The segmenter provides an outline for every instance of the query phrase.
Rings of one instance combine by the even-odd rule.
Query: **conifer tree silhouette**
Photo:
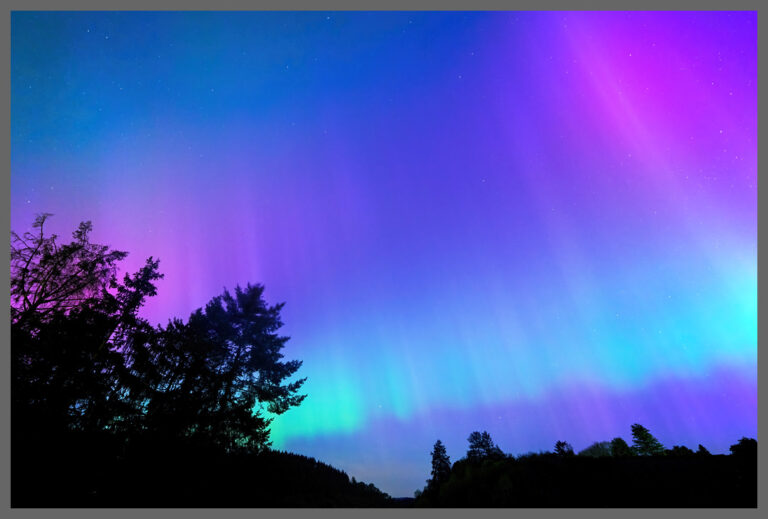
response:
[[[639,424],[633,424],[631,428],[633,439],[633,449],[639,456],[657,456],[664,455],[665,449],[661,442],[653,436],[647,428]]]
[[[428,488],[433,489],[437,488],[450,477],[451,467],[450,459],[443,443],[438,439],[435,444],[431,453],[432,459],[431,479],[427,480]]]

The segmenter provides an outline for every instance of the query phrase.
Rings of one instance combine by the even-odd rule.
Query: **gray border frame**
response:
[[[644,1],[622,0],[612,2],[608,0],[517,0],[513,1],[495,0],[470,1],[464,0],[401,0],[375,1],[325,0],[319,4],[310,0],[217,0],[145,0],[100,2],[92,0],[77,0],[63,3],[52,0],[11,0],[4,28],[9,31],[2,41],[2,63],[7,79],[10,74],[10,12],[16,10],[303,10],[313,11],[354,10],[618,10],[741,10],[758,11],[758,126],[768,118],[768,104],[763,97],[766,81],[766,33],[768,22],[759,12],[760,0],[648,0]],[[486,517],[500,517],[510,514],[528,517],[625,517],[660,516],[689,517],[758,516],[760,506],[766,502],[766,479],[765,475],[766,449],[759,449],[758,509],[390,509],[164,509],[10,509],[10,366],[8,362],[10,341],[10,313],[0,324],[0,363],[2,367],[0,437],[0,460],[2,467],[0,474],[0,513],[8,511],[7,517],[63,517],[67,518],[128,517],[208,517],[215,514],[220,517],[250,517],[261,515],[276,517],[310,516],[314,517],[355,517],[361,514],[377,516],[464,517],[469,513]],[[8,208],[2,212],[2,222],[10,231],[10,90],[10,80],[5,80],[0,87],[3,95],[9,101],[1,108],[6,123],[3,127],[2,153],[7,159],[0,178],[7,194],[1,200]],[[758,205],[758,271],[767,248],[768,209]],[[765,402],[766,386],[758,384],[758,430],[764,430],[766,419],[760,402]],[[768,321],[768,307],[761,308],[759,295],[768,284],[765,278],[761,282],[758,274],[758,324]],[[768,149],[768,133],[758,131],[758,150]],[[758,199],[768,197],[768,187],[758,184]],[[8,294],[9,279],[3,276],[0,282],[4,294]],[[758,363],[758,379],[768,371],[768,365]],[[3,266],[9,267],[9,256],[3,256]]]

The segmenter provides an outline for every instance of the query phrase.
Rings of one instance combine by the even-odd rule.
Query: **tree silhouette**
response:
[[[431,479],[427,480],[428,488],[431,489],[436,489],[450,477],[451,467],[450,459],[446,449],[442,442],[438,439],[435,444],[431,453],[432,459]]]
[[[598,457],[608,457],[612,455],[612,450],[611,443],[606,441],[600,442],[595,442],[578,453],[579,456]]]
[[[301,403],[305,396],[297,394],[305,379],[286,382],[301,366],[301,361],[282,361],[282,350],[288,338],[279,335],[281,304],[270,306],[264,302],[262,285],[237,286],[233,295],[226,291],[192,314],[187,323],[174,319],[165,327],[154,328],[137,314],[147,298],[155,295],[159,262],[150,257],[139,271],[118,281],[117,265],[127,254],[90,242],[91,222],[81,223],[69,244],[59,245],[56,235],[46,236],[43,228],[50,214],[39,215],[30,233],[11,235],[12,408],[16,437],[66,430],[115,435],[123,441],[140,436],[160,440],[189,439],[225,450],[259,451],[268,446],[268,420],[263,413],[280,414]]]
[[[679,446],[671,448],[673,455],[628,457],[607,455],[606,445],[623,445],[627,448],[626,442],[595,442],[601,457],[579,456],[557,459],[553,453],[533,453],[486,462],[474,463],[469,459],[458,460],[452,467],[450,479],[436,492],[424,491],[416,494],[415,507],[455,507],[470,508],[493,507],[757,507],[757,486],[756,441],[744,438],[733,446],[732,456],[709,456],[702,458],[692,454],[689,449]],[[481,443],[482,433],[472,435],[473,443]]]
[[[240,450],[257,451],[268,446],[268,426],[271,420],[263,415],[264,410],[277,415],[301,403],[305,396],[297,394],[305,379],[283,383],[301,367],[301,361],[283,362],[281,350],[288,338],[276,334],[282,323],[279,316],[282,304],[268,306],[263,298],[264,286],[248,284],[245,288],[236,287],[234,295],[226,291],[192,314],[186,324],[179,320],[172,321],[161,331],[157,357],[162,377],[148,408],[148,422],[164,431],[166,436],[190,438],[199,443],[211,443],[230,451]]]
[[[610,445],[611,451],[611,455],[618,458],[632,456],[634,453],[631,448],[622,437],[617,437],[612,440]]]
[[[672,449],[667,449],[665,452],[666,455],[676,457],[687,457],[695,455],[694,451],[685,446],[676,446],[678,445],[672,447]]]
[[[708,456],[703,459],[685,446],[675,446],[668,451],[669,455],[657,455],[660,443],[643,427],[636,424],[632,428],[636,442],[642,447],[639,451],[655,453],[635,457],[628,443],[618,436],[610,442],[595,442],[576,456],[570,456],[567,442],[558,440],[553,453],[539,452],[488,460],[487,452],[496,448],[487,433],[473,432],[469,437],[470,449],[465,459],[458,460],[450,469],[450,476],[437,492],[429,485],[422,491],[415,493],[414,507],[457,507],[468,508],[491,507],[751,507],[757,506],[757,441],[745,437],[731,447],[732,456]]]
[[[115,282],[116,264],[127,256],[126,252],[108,249],[109,247],[90,243],[89,234],[92,229],[92,222],[83,222],[73,234],[74,242],[60,246],[56,235],[46,236],[43,228],[51,213],[44,213],[36,217],[32,227],[38,232],[25,232],[23,236],[11,231],[10,264],[11,270],[10,287],[12,323],[30,330],[54,318],[57,314],[66,313],[103,296],[103,291]]]
[[[639,424],[633,424],[631,427],[633,439],[633,449],[639,456],[657,456],[664,455],[665,451],[664,447],[659,440],[654,437],[647,428]]]
[[[574,455],[574,451],[572,446],[568,442],[562,441],[557,441],[555,445],[555,454],[561,457],[572,456]]]
[[[752,438],[742,437],[737,443],[730,446],[729,450],[733,456],[747,459],[748,458],[754,458],[756,461],[757,453],[757,441]]]
[[[14,416],[14,428],[18,434],[39,433],[44,430],[116,431],[133,422],[138,409],[133,404],[141,400],[135,387],[131,387],[130,371],[139,365],[143,346],[152,334],[151,326],[137,315],[146,298],[156,294],[154,282],[163,276],[157,272],[158,262],[150,258],[137,273],[125,276],[121,284],[116,277],[116,265],[127,253],[89,242],[90,222],[81,223],[73,235],[74,241],[64,245],[58,244],[56,235],[46,236],[43,228],[50,214],[37,216],[33,226],[37,233],[11,234],[12,412]]]
[[[703,446],[704,445],[699,444],[697,449],[696,454],[700,456],[708,456],[712,454]]]
[[[485,459],[505,457],[502,450],[494,443],[489,433],[486,431],[481,432],[475,431],[468,436],[469,448],[467,454],[467,458],[472,461],[477,461]]]

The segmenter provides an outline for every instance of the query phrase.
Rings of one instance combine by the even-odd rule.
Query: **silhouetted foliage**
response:
[[[751,483],[755,473],[757,472],[757,462],[758,448],[757,441],[752,438],[743,437],[735,444],[731,445],[729,449],[731,453],[729,457],[734,459],[738,466],[739,470],[738,479]]]
[[[127,252],[112,250],[107,246],[91,244],[88,237],[92,229],[92,222],[82,222],[73,234],[74,241],[65,245],[58,244],[56,235],[45,236],[44,226],[51,214],[46,213],[38,216],[32,226],[37,232],[25,232],[23,236],[11,231],[10,272],[11,320],[16,326],[29,331],[37,331],[43,324],[48,323],[57,316],[96,302],[101,302],[105,296],[104,291],[116,282],[116,264],[127,256]]]
[[[757,503],[756,443],[744,439],[734,446],[735,451],[744,455],[716,455],[702,456],[690,455],[691,451],[682,447],[670,449],[676,453],[687,453],[682,456],[641,456],[625,455],[629,447],[620,437],[611,442],[595,442],[599,455],[565,456],[547,452],[533,452],[512,458],[506,457],[477,463],[468,458],[457,461],[452,467],[448,478],[431,492],[416,492],[414,506],[419,507],[755,507]],[[615,448],[618,456],[605,455],[606,450]],[[478,435],[473,440],[479,443]]]
[[[449,456],[445,447],[442,442],[438,439],[434,445],[431,455],[432,459],[431,463],[432,467],[431,472],[431,479],[427,480],[427,489],[433,489],[438,487],[450,476],[451,465]]]
[[[480,461],[486,459],[494,459],[504,457],[503,451],[494,443],[490,435],[487,431],[479,432],[476,431],[471,433],[468,438],[469,446],[467,454],[467,458],[471,461]]]
[[[60,246],[55,235],[45,236],[44,226],[49,214],[43,214],[34,221],[36,233],[12,234],[11,255],[12,412],[15,432],[20,435],[73,430],[93,433],[107,431],[125,434],[136,429],[142,405],[147,396],[142,385],[134,383],[137,369],[146,369],[146,345],[154,336],[154,329],[137,314],[146,298],[156,294],[154,282],[163,276],[157,272],[158,262],[149,257],[143,268],[119,282],[116,275],[116,263],[125,258],[126,253],[89,242],[90,222],[82,223],[73,234],[74,242]]]
[[[147,405],[147,420],[151,427],[168,438],[187,437],[195,442],[218,445],[230,452],[236,450],[257,451],[268,446],[268,426],[271,421],[263,416],[262,409],[278,415],[301,403],[305,396],[296,394],[305,379],[283,385],[284,380],[294,374],[302,364],[298,361],[281,362],[281,351],[287,338],[278,335],[277,331],[282,324],[278,315],[283,305],[268,306],[263,299],[263,286],[249,284],[244,289],[237,286],[234,296],[227,291],[211,300],[205,307],[194,312],[186,324],[176,319],[158,333],[160,347],[157,354],[162,383],[158,385],[153,398]]]
[[[633,424],[631,427],[633,439],[633,449],[637,455],[644,456],[657,456],[664,455],[665,449],[661,442],[652,435],[648,429],[639,424]]]
[[[737,443],[730,446],[729,450],[733,456],[747,458],[756,458],[757,454],[757,440],[750,438],[742,437]]]
[[[158,272],[158,261],[149,258],[143,268],[119,282],[116,275],[117,264],[127,253],[89,242],[90,222],[81,223],[70,244],[60,245],[56,236],[45,236],[44,225],[49,215],[42,215],[33,223],[37,233],[11,234],[11,302],[14,386],[13,394],[17,423],[30,426],[40,420],[48,428],[64,428],[93,432],[110,432],[124,436],[147,435],[171,441],[186,437],[230,451],[235,449],[258,450],[268,446],[268,420],[252,409],[258,405],[277,415],[300,403],[305,396],[296,395],[304,380],[282,383],[299,369],[300,361],[283,362],[281,351],[287,338],[279,336],[281,305],[269,306],[263,300],[263,287],[257,285],[236,288],[234,296],[226,291],[191,316],[187,324],[175,319],[165,328],[154,328],[137,315],[146,298],[156,294],[155,281],[163,277]]]
[[[608,457],[612,456],[612,450],[611,443],[606,441],[596,442],[587,447],[578,453],[579,456],[596,457]]]
[[[554,453],[559,456],[570,456],[574,455],[574,451],[572,446],[568,442],[562,441],[556,441]]]
[[[680,457],[684,457],[691,456],[695,455],[694,451],[693,451],[687,447],[683,446],[673,446],[672,449],[667,449],[664,454],[668,456]]]
[[[575,456],[569,443],[557,441],[554,452],[531,453],[514,458],[505,455],[486,431],[470,434],[468,456],[451,465],[445,446],[438,439],[432,451],[432,472],[427,487],[412,498],[392,499],[381,491],[313,458],[269,450],[269,414],[280,414],[301,403],[303,379],[290,382],[302,363],[283,360],[282,350],[288,338],[279,335],[281,305],[267,305],[262,285],[251,285],[218,295],[185,322],[177,318],[155,328],[138,314],[148,297],[155,296],[159,262],[150,257],[137,272],[117,278],[117,266],[127,253],[90,242],[91,223],[82,222],[67,245],[43,231],[49,215],[37,217],[31,233],[11,234],[12,506],[248,507],[261,506],[317,507],[322,506],[639,506],[756,506],[757,440],[744,437],[730,447],[731,456],[712,455],[700,444],[696,453],[680,445],[667,451],[642,425],[632,425],[633,448],[620,438],[592,445]]]
[[[305,379],[290,381],[302,362],[283,360],[282,350],[288,338],[278,334],[282,304],[267,305],[261,285],[247,285],[213,298],[205,307],[194,312],[186,323],[175,318],[164,327],[154,327],[138,314],[147,298],[156,295],[159,262],[151,257],[138,272],[118,278],[117,267],[127,253],[90,242],[91,222],[81,223],[69,244],[60,244],[57,236],[44,233],[48,213],[36,218],[32,232],[11,235],[12,470],[14,506],[331,506],[366,506],[388,504],[388,497],[370,484],[352,481],[342,472],[308,458],[269,451],[269,422],[264,413],[280,414],[301,403],[305,396],[298,393]]]
[[[610,442],[611,456],[619,458],[633,456],[634,452],[624,439],[620,437],[616,437]]]
[[[515,459],[521,460],[526,459],[532,459],[532,458],[553,456],[553,453],[549,451],[537,451],[539,452],[530,451],[516,456]]]
[[[700,456],[710,456],[711,454],[703,445],[699,444],[697,449],[696,454]]]

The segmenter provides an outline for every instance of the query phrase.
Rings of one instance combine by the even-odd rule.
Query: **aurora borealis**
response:
[[[286,356],[303,360],[306,401],[273,423],[274,447],[316,457],[396,496],[410,496],[429,475],[429,450],[440,437],[453,460],[463,456],[470,431],[487,430],[504,450],[515,454],[552,448],[557,440],[568,440],[578,451],[595,441],[630,436],[629,425],[641,422],[668,446],[703,444],[713,452],[725,452],[739,437],[757,435],[757,14],[753,12],[466,12],[12,13],[11,216],[14,231],[27,230],[37,212],[55,213],[50,225],[64,237],[82,220],[94,221],[94,240],[131,252],[125,267],[135,270],[149,255],[159,257],[165,278],[144,314],[156,324],[188,315],[226,287],[263,282],[269,302],[285,301]]]

